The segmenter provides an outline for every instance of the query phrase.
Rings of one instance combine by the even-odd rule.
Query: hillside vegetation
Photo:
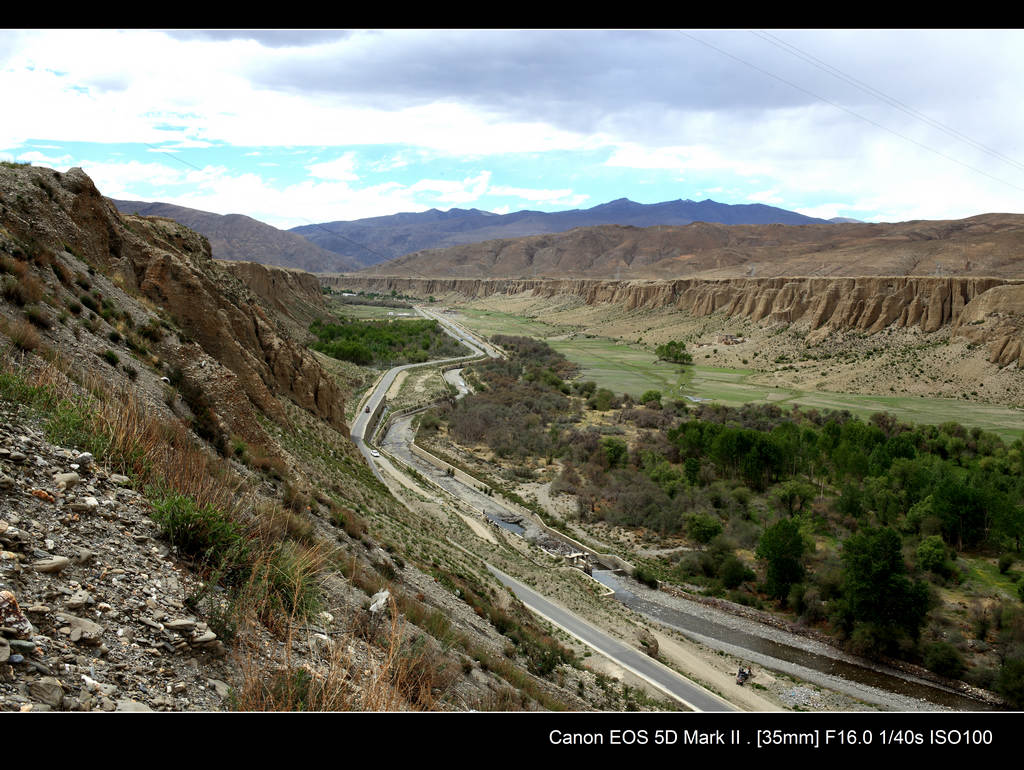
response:
[[[688,405],[651,390],[636,399],[599,390],[593,382],[565,380],[574,370],[564,358],[537,340],[497,336],[491,339],[509,352],[509,361],[474,364],[471,377],[479,391],[421,421],[422,430],[434,445],[448,441],[507,470],[506,477],[528,486],[540,475],[551,480],[550,493],[575,500],[574,513],[548,520],[599,541],[624,543],[621,532],[639,533],[635,540],[657,543],[657,557],[630,545],[621,553],[638,564],[637,578],[655,585],[660,581],[743,604],[772,609],[827,634],[859,655],[901,657],[941,674],[998,691],[1014,705],[1022,705],[1024,658],[1024,574],[1020,549],[1024,528],[1024,441],[1005,442],[995,434],[957,424],[912,425],[880,412],[863,421],[847,412],[765,406]]]

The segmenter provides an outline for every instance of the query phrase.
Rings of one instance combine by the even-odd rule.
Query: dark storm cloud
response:
[[[628,127],[633,137],[653,139],[686,115],[716,112],[736,113],[737,119],[750,120],[765,112],[833,102],[854,111],[887,109],[897,124],[912,120],[883,106],[879,99],[829,71],[823,64],[831,64],[839,73],[872,85],[911,105],[949,104],[951,94],[991,84],[993,70],[1000,75],[1001,60],[1019,45],[1019,35],[997,31],[773,30],[770,38],[747,30],[683,31],[390,30],[354,34],[334,45],[326,45],[286,60],[269,58],[248,73],[257,85],[325,96],[335,95],[352,103],[391,108],[444,100],[460,101],[508,118],[547,121],[562,128],[596,132],[609,126]]]

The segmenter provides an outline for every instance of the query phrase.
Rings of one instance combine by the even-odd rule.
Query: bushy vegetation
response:
[[[473,365],[473,371],[482,389],[459,401],[444,413],[453,436],[467,444],[485,443],[502,457],[547,456],[553,449],[553,436],[546,426],[554,420],[567,417],[575,410],[566,394],[569,389],[564,380],[576,370],[565,358],[543,343],[527,338],[498,336],[493,341],[510,352],[508,359],[490,359]]]
[[[313,349],[335,358],[364,366],[392,366],[409,363],[419,363],[436,358],[456,357],[467,352],[461,344],[444,332],[438,323],[432,320],[360,321],[325,323],[318,320],[310,326],[310,330],[318,339],[312,344]]]
[[[692,354],[686,351],[685,343],[678,341],[670,341],[670,342],[657,346],[655,352],[659,359],[681,364],[693,364]]]
[[[960,648],[947,642],[928,625],[936,587],[965,580],[961,557],[1000,556],[999,573],[1009,577],[1024,531],[1024,441],[1008,444],[994,434],[956,424],[910,425],[882,413],[863,421],[847,412],[783,411],[774,405],[725,406],[667,401],[654,392],[644,394],[639,405],[599,390],[594,382],[570,382],[571,367],[537,342],[503,338],[499,343],[511,352],[509,360],[475,365],[482,391],[438,414],[455,440],[470,445],[483,442],[502,458],[556,460],[562,468],[551,490],[576,495],[580,523],[601,521],[692,544],[659,559],[644,559],[636,574],[644,582],[668,581],[693,586],[754,606],[768,600],[806,622],[824,626],[860,654],[905,656],[948,676],[973,676]],[[1017,681],[1006,664],[985,681],[1012,696]],[[582,408],[601,412],[622,405],[603,425],[580,426]],[[1007,660],[1014,659],[1016,642],[1006,641]]]

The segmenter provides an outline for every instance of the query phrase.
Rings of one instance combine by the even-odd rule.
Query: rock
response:
[[[68,507],[75,512],[90,512],[97,508],[99,504],[97,498],[89,496],[80,501],[71,503]]]
[[[659,647],[657,639],[648,631],[641,629],[638,633],[637,637],[640,648],[649,656],[656,659],[658,657]]]
[[[145,704],[131,699],[124,699],[116,701],[114,710],[118,712],[153,712],[152,708]],[[104,708],[104,710],[112,710],[108,709]]]
[[[93,602],[93,600],[89,592],[83,589],[78,589],[68,600],[64,605],[70,610],[77,610]]]
[[[162,625],[163,627],[170,630],[184,634],[187,634],[196,628],[196,621],[189,619],[179,619],[181,618],[168,621]]]
[[[35,654],[38,645],[33,641],[16,639],[12,639],[7,641],[12,650],[22,654],[28,655]]]
[[[29,684],[29,695],[35,700],[45,704],[53,708],[58,708],[63,704],[64,692],[59,681],[53,677],[44,677]]]
[[[77,472],[69,472],[67,473],[60,473],[54,474],[54,481],[60,490],[70,489],[77,485],[81,479]]]
[[[38,560],[29,565],[36,571],[46,573],[54,573],[59,572],[66,568],[70,563],[70,559],[66,557],[57,556]]]
[[[110,479],[111,482],[119,486],[127,486],[131,484],[131,479],[128,477],[121,474],[111,474]]]
[[[7,662],[11,653],[11,649],[8,641],[6,638],[0,637],[0,664],[3,664]]]
[[[57,618],[70,629],[69,637],[72,642],[89,645],[96,645],[100,643],[104,628],[100,625],[89,620],[65,613],[57,613]]]
[[[78,464],[83,469],[87,469],[91,467],[94,461],[94,458],[92,454],[88,452],[82,452],[74,457],[74,462]]]
[[[208,679],[207,682],[208,686],[212,687],[218,696],[223,699],[229,697],[231,689],[227,683],[216,679]]]
[[[102,696],[111,696],[117,689],[116,685],[110,684],[103,684],[88,676],[83,674],[82,678],[84,685],[88,692],[100,694]]]
[[[9,591],[0,591],[0,627],[11,629],[14,638],[25,639],[31,638],[34,633],[34,629],[19,607],[14,594]]]
[[[216,635],[214,632],[207,630],[207,631],[192,639],[191,640],[191,644],[196,645],[200,645],[207,644],[217,639]]]
[[[390,597],[390,593],[386,588],[371,597],[369,611],[375,614],[380,612],[385,608]]]

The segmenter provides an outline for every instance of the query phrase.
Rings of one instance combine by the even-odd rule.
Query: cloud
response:
[[[488,187],[487,194],[493,196],[516,197],[536,203],[569,207],[577,207],[588,199],[589,195],[576,193],[570,189],[562,189],[556,190],[513,187],[501,185]]]
[[[345,30],[176,30],[165,33],[170,37],[183,41],[205,41],[218,42],[239,40],[256,41],[261,45],[270,48],[299,47],[329,43],[348,38],[352,33]]]
[[[508,178],[507,193],[528,200],[568,201],[587,192],[576,180],[596,175],[569,168],[570,155],[607,158],[600,172],[633,189],[668,177],[706,190],[735,188],[738,200],[771,189],[791,207],[812,207],[835,201],[876,202],[884,216],[949,216],[991,210],[1024,210],[1024,176],[1019,167],[978,148],[978,143],[1014,160],[1024,160],[1024,104],[1017,97],[1024,74],[1024,32],[1017,30],[798,30],[763,34],[740,30],[412,30],[355,31],[274,31],[33,30],[0,32],[0,90],[8,104],[31,104],[33,109],[13,110],[0,123],[0,147],[13,156],[30,151],[29,142],[149,143],[168,152],[222,146],[281,152],[283,147],[319,154],[309,165],[313,185],[341,184],[331,193],[349,205],[358,175],[396,171],[422,182],[376,191],[374,200],[414,206],[429,202],[462,204],[479,193],[472,183],[443,176],[440,165],[451,158],[496,170],[514,153],[536,153],[537,171]],[[384,160],[357,166],[348,154],[366,145],[407,147]],[[944,124],[940,128],[858,86],[854,79]],[[957,130],[977,144],[966,143],[944,127]],[[543,156],[558,150],[558,164]]]
[[[348,152],[340,157],[330,161],[312,164],[308,168],[310,175],[317,178],[338,181],[356,181],[359,177],[354,171],[356,160],[354,152]]]
[[[477,200],[487,193],[492,172],[482,171],[476,176],[454,181],[434,179],[423,179],[409,186],[409,191],[415,194],[427,193],[439,203],[453,205],[469,203]]]
[[[53,157],[44,155],[37,151],[29,151],[18,155],[17,160],[21,162],[30,162],[34,164],[44,164],[50,166],[60,166],[65,165],[71,162],[72,157],[66,154],[59,157]]]

